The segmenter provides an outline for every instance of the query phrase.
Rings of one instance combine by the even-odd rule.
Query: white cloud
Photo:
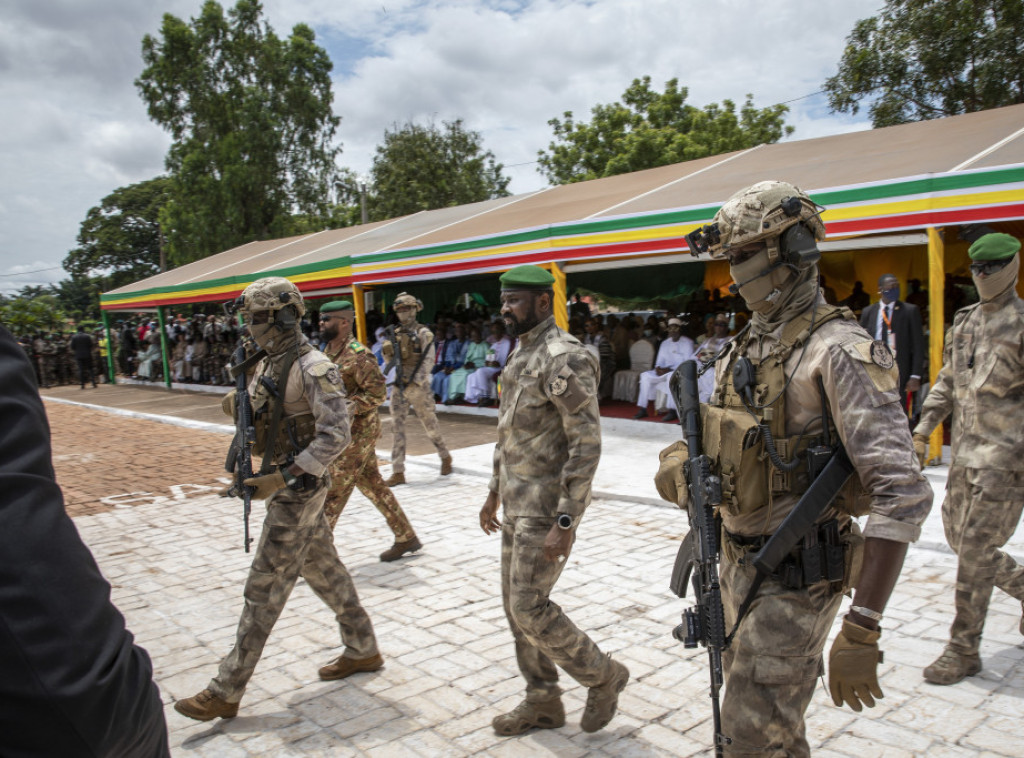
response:
[[[878,0],[849,0],[843,4],[804,0],[770,4],[745,0],[589,0],[264,0],[267,19],[282,37],[299,21],[313,26],[335,62],[335,110],[343,118],[337,137],[345,144],[341,164],[366,172],[386,127],[408,121],[463,119],[505,165],[518,193],[545,185],[533,162],[552,137],[547,121],[568,110],[585,119],[593,105],[617,100],[633,78],[649,73],[658,89],[672,76],[689,88],[691,103],[698,106],[728,98],[740,103],[749,91],[761,107],[815,92],[834,69],[854,20],[875,14]],[[133,83],[142,68],[140,49],[143,34],[158,32],[164,11],[186,19],[199,13],[202,0],[164,0],[158,8],[132,0],[47,0],[8,0],[0,26],[0,95],[7,116],[0,125],[0,276],[27,261],[35,268],[57,265],[74,245],[78,227],[88,209],[117,187],[161,173],[168,137],[149,120]],[[791,104],[797,139],[865,127],[864,121],[829,115],[820,96]],[[65,275],[59,270],[49,273],[54,281]]]

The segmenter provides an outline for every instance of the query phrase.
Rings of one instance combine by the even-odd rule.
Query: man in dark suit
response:
[[[886,343],[894,353],[899,372],[899,385],[901,401],[906,408],[906,394],[920,391],[926,349],[921,316],[918,307],[899,300],[900,286],[894,274],[883,274],[879,280],[879,292],[882,300],[865,308],[859,322],[875,339]]]
[[[48,424],[30,363],[8,331],[0,326],[0,480],[0,612],[0,756],[89,756],[95,758],[161,758],[170,755],[163,709],[148,654],[135,644],[122,615],[110,600],[110,587],[66,512],[52,466]]]

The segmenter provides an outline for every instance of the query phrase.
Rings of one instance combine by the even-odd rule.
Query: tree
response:
[[[78,247],[68,253],[62,265],[74,279],[100,273],[107,274],[106,288],[111,289],[148,277],[160,271],[160,255],[161,241],[159,213],[168,200],[171,182],[167,176],[152,179],[117,189],[102,200],[100,205],[89,210],[78,235]]]
[[[622,102],[593,106],[591,122],[576,122],[571,111],[565,111],[563,120],[553,119],[548,122],[553,128],[555,140],[550,143],[548,151],[538,151],[540,170],[552,184],[563,184],[631,172],[775,142],[793,132],[793,127],[784,125],[784,117],[788,110],[783,104],[756,110],[749,94],[738,116],[735,104],[729,100],[699,108],[685,103],[689,91],[674,78],[667,82],[663,94],[651,89],[649,75],[632,82],[623,95]]]
[[[7,327],[12,334],[20,335],[44,331],[51,331],[64,325],[64,318],[54,294],[41,294],[33,296],[25,296],[19,295],[7,301],[0,309],[0,323]]]
[[[432,124],[424,126],[409,122],[400,128],[396,125],[385,133],[383,144],[378,145],[371,172],[372,190],[369,200],[370,217],[375,220],[387,219],[420,211],[471,203],[508,195],[509,178],[503,176],[502,168],[491,151],[484,151],[480,133],[464,129],[462,119],[444,123],[441,130]]]
[[[858,113],[862,99],[870,102],[868,111],[875,128],[983,110],[1024,102],[1024,4],[1019,0],[887,0],[880,15],[858,21],[849,36],[836,75],[827,79],[824,85],[832,112]]]
[[[136,83],[152,120],[171,133],[173,142],[165,161],[171,176],[170,199],[160,215],[170,261],[180,263],[194,260],[252,240],[286,236],[294,231],[293,213],[309,217],[325,216],[339,149],[332,141],[340,119],[332,114],[331,62],[325,50],[316,44],[313,30],[305,24],[296,25],[287,41],[279,38],[262,18],[262,7],[258,0],[241,0],[226,13],[215,0],[206,0],[199,16],[187,24],[173,15],[165,14],[159,39],[146,35],[141,46],[145,68]]]

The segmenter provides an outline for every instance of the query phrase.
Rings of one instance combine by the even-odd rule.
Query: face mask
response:
[[[795,273],[787,266],[777,265],[768,272],[761,274],[769,267],[768,250],[763,250],[750,258],[734,266],[730,264],[730,273],[737,285],[741,296],[752,311],[765,313],[770,312],[793,278]]]
[[[982,278],[972,273],[972,278],[977,289],[981,301],[988,301],[993,299],[1004,292],[1009,288],[1015,286],[1019,271],[1019,255],[1015,254],[1008,264],[995,273],[986,275]]]
[[[882,298],[889,303],[895,302],[899,299],[900,293],[900,289],[899,284],[895,286],[881,291]]]
[[[397,312],[397,317],[400,323],[405,326],[409,326],[416,322],[417,312],[414,308],[409,308]]]

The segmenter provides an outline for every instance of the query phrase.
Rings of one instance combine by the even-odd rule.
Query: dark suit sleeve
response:
[[[905,303],[911,348],[911,355],[910,374],[923,378],[924,359],[926,347],[921,314],[917,306]]]
[[[122,616],[110,601],[110,587],[65,511],[63,498],[52,468],[48,423],[28,361],[8,331],[0,326],[0,482],[0,642],[0,754],[6,758],[29,756],[119,756],[152,758],[169,755],[164,714],[147,653],[135,645]]]
[[[877,317],[877,309],[875,305],[868,305],[862,312],[860,320],[860,324],[874,340],[875,335],[874,322]]]

